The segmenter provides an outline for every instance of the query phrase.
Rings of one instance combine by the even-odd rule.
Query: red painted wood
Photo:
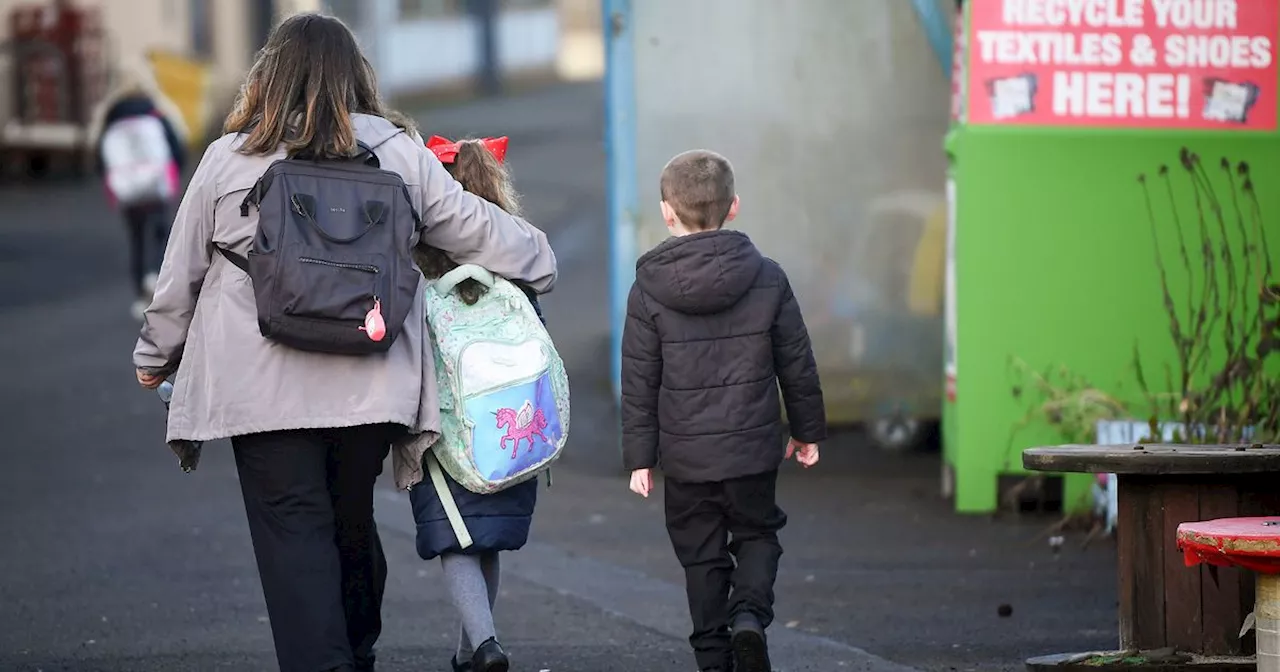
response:
[[[1251,517],[1247,518],[1230,518],[1180,524],[1177,530],[1177,543],[1187,566],[1194,566],[1203,563],[1225,567],[1240,567],[1263,573],[1274,574],[1280,573],[1280,517]]]

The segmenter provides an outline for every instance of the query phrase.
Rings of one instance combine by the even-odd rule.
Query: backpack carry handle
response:
[[[373,148],[361,141],[357,141],[358,152],[355,159],[360,161],[365,165],[374,168],[381,168],[381,163]]]
[[[492,273],[480,266],[472,264],[467,264],[451,270],[436,281],[436,291],[445,296],[453,291],[458,284],[468,279],[472,279],[491,289],[495,283],[495,279]]]
[[[251,207],[261,207],[261,203],[274,180],[274,174],[269,170],[249,189],[240,206],[240,217],[249,217]],[[370,168],[381,169],[381,163],[373,148],[361,141],[357,141],[357,153],[349,159],[358,162]],[[287,158],[294,160],[312,161],[315,159],[303,154],[297,154]],[[367,209],[366,215],[371,216]],[[293,207],[297,208],[296,201]]]

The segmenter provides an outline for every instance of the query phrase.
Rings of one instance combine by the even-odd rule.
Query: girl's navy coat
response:
[[[446,472],[442,472],[473,541],[473,545],[463,550],[455,534],[431,479],[425,479],[410,490],[410,497],[416,524],[416,544],[421,559],[429,560],[444,554],[480,554],[489,552],[519,550],[527,541],[536,504],[540,479],[533,479],[490,495],[475,494],[458,485]],[[532,291],[522,286],[541,320],[542,316],[540,305]]]
[[[410,497],[416,524],[416,544],[419,555],[426,561],[443,554],[479,554],[488,552],[517,550],[523,547],[527,541],[537,498],[540,479],[533,479],[490,495],[479,495],[462,488],[445,473],[445,477],[474,544],[463,551],[448,519],[430,478],[411,488]]]

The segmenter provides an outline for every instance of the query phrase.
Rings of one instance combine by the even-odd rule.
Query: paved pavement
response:
[[[127,313],[123,230],[93,185],[63,183],[0,188],[0,346],[6,373],[0,387],[0,670],[138,672],[274,670],[270,636],[230,454],[223,443],[210,445],[198,472],[184,476],[162,442],[163,405],[133,384],[129,355],[137,330]],[[779,495],[790,515],[773,642],[777,667],[789,671],[1018,670],[1027,655],[1107,647],[1116,639],[1114,551],[1105,544],[1082,553],[1069,544],[1059,557],[1033,538],[1047,522],[955,517],[937,495],[937,455],[877,456],[852,432],[832,440],[817,471],[786,470]],[[665,538],[658,501],[630,496],[618,467],[614,412],[608,392],[602,122],[598,85],[575,85],[428,113],[423,120],[426,132],[511,135],[510,160],[530,218],[548,230],[561,262],[561,282],[545,304],[551,327],[571,370],[576,420],[568,456],[541,502],[532,544],[509,558],[498,615],[498,627],[520,670],[646,672],[692,670],[680,573]],[[408,504],[389,486],[379,492],[379,517],[391,568],[379,660],[386,671],[446,669],[456,625],[433,566],[416,559]],[[1001,603],[1013,606],[1011,618],[996,615]]]

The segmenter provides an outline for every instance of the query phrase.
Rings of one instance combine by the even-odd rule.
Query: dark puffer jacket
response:
[[[745,233],[721,230],[669,239],[640,258],[629,299],[622,348],[622,412],[624,463],[628,470],[659,466],[669,478],[691,482],[713,482],[776,470],[784,458],[785,440],[781,422],[780,385],[793,438],[811,444],[826,439],[825,407],[807,329],[785,273],[777,263],[762,256]]]

